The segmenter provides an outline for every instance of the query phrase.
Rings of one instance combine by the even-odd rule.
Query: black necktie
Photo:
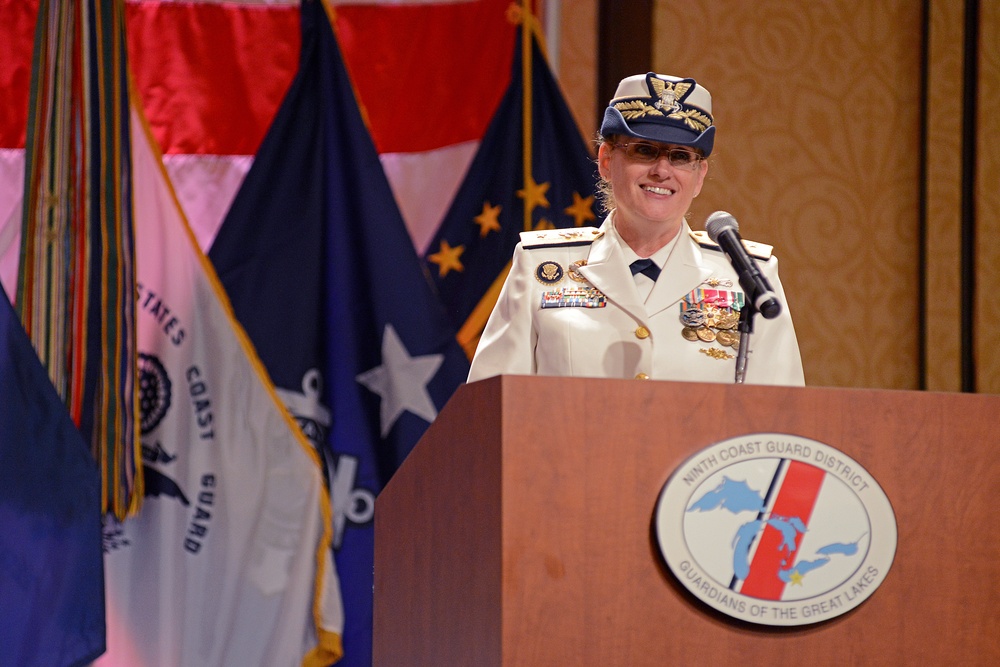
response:
[[[649,258],[635,260],[630,266],[631,273],[634,275],[641,272],[655,282],[660,274],[661,269]]]

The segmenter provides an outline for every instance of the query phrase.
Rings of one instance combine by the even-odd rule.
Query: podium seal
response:
[[[654,519],[659,548],[670,570],[690,593],[715,610],[743,621],[772,626],[796,626],[822,622],[846,613],[868,599],[885,580],[895,555],[898,531],[890,501],[872,475],[850,457],[825,443],[793,435],[777,433],[754,433],[725,440],[701,450],[678,467],[664,485],[656,506]]]

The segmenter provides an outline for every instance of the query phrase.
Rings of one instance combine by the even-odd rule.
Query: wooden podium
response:
[[[1000,519],[992,513],[1000,493],[999,396],[893,391],[780,387],[506,376],[461,387],[375,502],[374,664],[378,666],[621,665],[1000,665]],[[754,432],[790,433],[827,443],[856,460],[878,481],[892,504],[898,528],[898,549],[886,579],[868,600],[846,614],[816,625],[776,628],[738,621],[712,610],[687,592],[664,565],[655,536],[653,516],[660,491],[673,470],[693,453],[727,438]]]

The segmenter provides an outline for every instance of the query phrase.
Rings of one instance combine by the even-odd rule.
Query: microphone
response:
[[[769,283],[757,264],[747,253],[738,230],[738,223],[732,215],[724,211],[717,211],[709,216],[706,222],[706,230],[710,239],[719,245],[738,274],[740,284],[755,307],[766,319],[773,319],[781,313],[781,304]]]

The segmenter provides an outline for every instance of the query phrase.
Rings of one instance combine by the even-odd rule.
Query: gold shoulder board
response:
[[[520,232],[521,245],[526,249],[542,248],[560,246],[588,245],[604,234],[599,229],[592,227],[580,227],[582,228],[556,229]]]
[[[773,246],[743,239],[743,245],[749,255],[757,259],[766,260],[770,259],[773,253]],[[691,230],[690,235],[701,247],[721,251],[720,246],[710,239],[706,231],[698,230]]]

